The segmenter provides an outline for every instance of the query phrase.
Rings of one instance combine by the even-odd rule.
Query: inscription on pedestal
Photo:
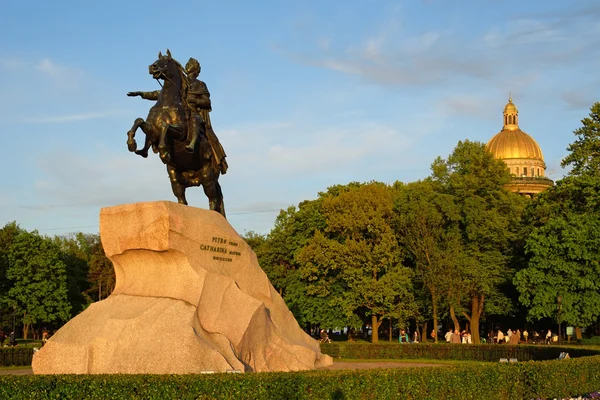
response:
[[[222,255],[213,255],[213,260],[227,262],[233,262],[233,257],[237,257],[241,256],[241,253],[235,249],[239,247],[239,243],[235,241],[220,237],[212,237],[212,240],[210,244],[205,244],[207,243],[200,244],[200,250],[207,251],[215,253],[219,253]]]

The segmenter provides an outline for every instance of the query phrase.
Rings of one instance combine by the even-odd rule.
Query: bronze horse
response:
[[[179,203],[187,204],[185,193],[186,188],[192,186],[202,186],[209,201],[210,209],[218,212],[225,216],[225,212],[221,188],[218,182],[220,171],[213,157],[205,158],[207,152],[201,148],[206,144],[206,140],[201,141],[193,153],[186,151],[186,146],[190,141],[188,130],[190,110],[186,100],[188,81],[182,66],[171,55],[169,49],[166,56],[159,52],[157,60],[149,66],[149,72],[155,80],[163,79],[164,85],[159,92],[128,92],[129,96],[141,96],[150,100],[157,100],[154,106],[150,108],[146,121],[142,118],[137,118],[128,133],[128,150],[146,158],[150,147],[159,154],[162,161],[166,164],[173,192]],[[144,148],[138,151],[135,139],[135,132],[139,127],[146,135]],[[204,130],[200,134],[205,135]]]

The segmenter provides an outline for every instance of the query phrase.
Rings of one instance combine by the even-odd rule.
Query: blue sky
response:
[[[229,221],[238,232],[253,230],[267,234],[279,210],[313,197],[331,185],[359,181],[408,182],[428,177],[435,156],[447,157],[460,139],[487,141],[502,128],[502,112],[510,91],[519,110],[520,127],[536,139],[544,152],[549,177],[555,180],[564,175],[559,163],[592,104],[600,98],[600,3],[593,1],[373,1],[160,1],[5,1],[1,3],[0,70],[0,134],[3,152],[0,162],[0,224],[15,220],[24,228],[52,235],[78,231],[97,232],[100,207],[141,201],[174,200],[164,166],[154,153],[147,160],[126,151],[126,134],[136,117],[145,117],[152,102],[126,96],[127,91],[159,89],[146,69],[167,47],[181,63],[194,56],[202,65],[201,77],[211,90],[213,126],[228,155],[229,172],[220,178]],[[207,201],[200,187],[187,190],[190,205],[207,208]]]

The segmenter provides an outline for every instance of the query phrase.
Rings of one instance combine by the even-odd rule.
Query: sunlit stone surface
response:
[[[116,274],[116,288],[106,300],[95,303],[60,329],[34,357],[32,367],[35,374],[157,373],[162,374],[200,373],[207,371],[287,371],[311,369],[332,364],[331,357],[321,354],[318,343],[301,329],[257,262],[255,254],[222,216],[215,212],[164,201],[130,204],[102,209],[100,215],[101,238],[106,254],[113,262]]]

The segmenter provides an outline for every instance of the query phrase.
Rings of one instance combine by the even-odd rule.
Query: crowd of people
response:
[[[500,330],[494,331],[489,331],[487,338],[482,338],[481,343],[508,344],[518,344],[522,343],[529,344],[543,344],[541,343],[549,344],[558,341],[558,337],[549,329],[545,335],[543,335],[533,330],[531,337],[528,331],[525,328],[521,333],[520,329],[514,330],[508,329],[506,334]],[[459,343],[468,344],[472,343],[471,337],[471,333],[465,330],[461,331],[449,329],[445,336],[446,343]]]
[[[514,330],[508,329],[505,334],[502,330],[490,331],[487,336],[481,338],[481,343],[506,344],[549,344],[558,342],[558,336],[549,329],[545,334],[533,330],[531,336],[527,329],[522,330],[518,329]],[[472,334],[466,330],[461,331],[449,329],[444,336],[445,342],[455,344],[472,344]],[[403,343],[407,343],[411,342],[415,343],[419,343],[418,332],[415,330],[413,340],[410,340],[407,331],[403,329],[400,333],[399,338],[399,342]],[[438,333],[432,330],[430,338],[435,339]]]
[[[497,331],[489,331],[486,337],[481,336],[481,343],[502,344],[549,344],[558,342],[558,336],[549,329],[545,334],[534,331],[530,334],[527,329],[522,330],[518,329],[514,330],[508,329],[505,334],[502,330],[498,329]],[[469,344],[473,343],[471,333],[465,329],[461,331],[457,330],[449,329],[444,336],[445,342],[455,344]],[[408,329],[401,329],[393,333],[398,335],[398,341],[401,343],[420,343],[421,339],[419,331],[415,329],[411,334]],[[332,343],[326,330],[320,328],[319,337],[319,342],[324,343]],[[354,341],[357,334],[353,329],[347,331],[349,341]],[[435,340],[438,335],[436,331],[432,330],[430,334],[431,339]],[[381,334],[387,338],[388,332],[387,330]],[[359,336],[362,331],[358,332]]]
[[[558,341],[558,336],[549,329],[546,334],[540,333],[534,330],[530,336],[529,332],[525,329],[522,333],[519,329],[515,330],[508,329],[507,333],[505,335],[501,330],[489,332],[487,338],[488,342],[493,343],[500,344],[504,343],[513,344],[525,343],[526,344],[532,343],[533,344],[549,344]]]

